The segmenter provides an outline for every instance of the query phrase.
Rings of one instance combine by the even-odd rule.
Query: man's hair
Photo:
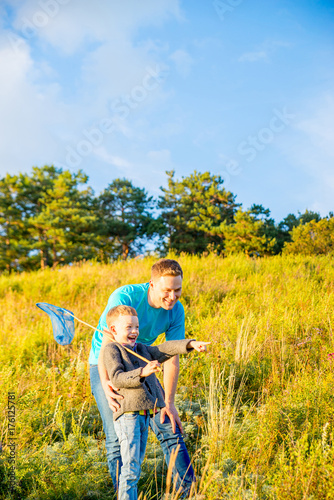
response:
[[[170,259],[164,258],[159,260],[152,266],[151,271],[151,277],[156,278],[164,276],[181,276],[183,279],[183,273],[182,269],[180,265],[177,261]]]
[[[119,305],[110,309],[107,314],[106,319],[107,325],[109,329],[112,326],[114,321],[120,316],[127,316],[125,315],[134,316],[138,316],[136,311],[133,307],[124,305]]]

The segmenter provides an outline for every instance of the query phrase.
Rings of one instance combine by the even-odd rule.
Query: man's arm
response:
[[[177,355],[164,362],[164,376],[165,398],[166,407],[161,410],[160,422],[163,423],[167,414],[171,422],[174,434],[176,431],[176,423],[179,427],[181,432],[183,433],[183,428],[177,411],[174,404],[175,396],[179,373],[179,356]],[[206,347],[210,342],[197,341],[191,340],[186,340],[187,351],[189,352],[193,349],[199,352],[206,352]],[[158,348],[166,349],[168,342],[159,346],[149,348],[151,353],[153,349],[160,349]],[[170,342],[171,346],[172,342]]]
[[[176,433],[176,423],[179,427],[181,432],[183,433],[183,428],[177,411],[174,404],[175,396],[179,373],[179,356],[175,356],[164,363],[164,379],[165,399],[166,407],[161,410],[161,423],[163,423],[166,415],[169,417],[172,425],[173,432]],[[181,303],[177,303],[174,307],[179,308],[173,323],[166,332],[166,341],[184,339],[185,337],[185,318],[184,309]]]
[[[102,386],[109,406],[113,412],[117,411],[120,406],[116,399],[125,399],[114,391],[119,391],[119,388],[113,388],[111,383],[106,369],[103,362],[103,350],[106,345],[112,341],[104,334],[102,341],[101,349],[99,354],[98,363],[98,369]]]
[[[179,373],[179,356],[177,355],[170,359],[164,363],[164,377],[165,399],[166,407],[162,408],[160,414],[161,414],[160,421],[162,424],[165,420],[165,416],[167,415],[171,421],[173,432],[174,434],[176,431],[176,423],[179,427],[181,432],[183,433],[183,428],[178,414],[174,404],[175,396]]]

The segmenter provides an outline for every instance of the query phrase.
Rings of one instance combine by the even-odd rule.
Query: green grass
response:
[[[206,499],[334,499],[333,409],[334,405],[334,361],[329,354],[334,352],[332,325],[334,321],[334,264],[330,257],[279,256],[254,260],[241,256],[221,258],[211,254],[205,257],[182,256],[178,259],[183,267],[185,276],[182,300],[186,311],[186,333],[187,337],[213,341],[207,356],[196,354],[182,357],[177,402],[187,433],[186,439],[197,473],[197,493]],[[76,322],[76,334],[72,346],[62,347],[54,342],[49,317],[34,305],[40,301],[52,303],[69,309],[86,322],[95,325],[112,290],[123,284],[147,282],[153,258],[105,265],[89,263],[78,266],[0,277],[0,302],[2,317],[0,361],[1,409],[0,499],[111,499],[111,483],[107,469],[101,421],[90,388],[87,360],[93,331]],[[158,499],[164,490],[167,472],[162,460],[160,447],[151,435],[139,488],[148,500]],[[9,391],[15,392],[16,416],[16,489],[11,493],[9,486],[9,446],[7,400]]]

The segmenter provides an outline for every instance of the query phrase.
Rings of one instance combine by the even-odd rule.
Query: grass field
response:
[[[186,311],[186,333],[187,337],[213,341],[208,356],[196,354],[182,357],[177,402],[187,435],[186,440],[198,475],[196,495],[204,499],[334,499],[334,453],[333,449],[334,367],[334,344],[332,326],[334,319],[334,265],[331,257],[279,256],[254,260],[241,256],[221,258],[211,254],[205,257],[182,256],[178,259],[183,267],[185,276],[182,300]],[[95,326],[112,290],[123,284],[146,282],[149,277],[152,257],[107,265],[86,263],[80,266],[0,277],[0,298],[2,321],[0,336],[1,424],[0,499],[112,499],[100,419],[90,388],[87,362],[93,331],[77,322],[75,339],[70,347],[60,347],[53,339],[50,318],[34,305],[40,300],[68,308],[81,319]],[[165,489],[166,472],[159,447],[151,435],[139,488],[148,500],[158,499]],[[11,492],[10,451],[16,460],[16,488]],[[15,405],[15,423],[8,411],[8,402]],[[10,448],[10,431],[14,432],[17,446]]]

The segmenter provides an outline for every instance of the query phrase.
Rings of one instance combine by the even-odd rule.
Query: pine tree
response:
[[[20,261],[26,250],[22,243],[27,235],[27,231],[25,223],[24,211],[20,205],[19,200],[19,180],[18,176],[12,176],[8,174],[4,178],[0,180],[0,270],[5,270],[9,271],[13,269],[18,269]]]
[[[100,220],[99,229],[99,233],[105,243],[104,248],[105,258],[119,258],[126,259],[134,256],[142,251],[146,240],[151,239],[155,232],[155,223],[153,215],[154,205],[153,200],[144,188],[135,187],[132,182],[126,179],[115,179],[100,195],[97,200],[97,212]]]
[[[32,248],[38,250],[40,254],[42,268],[52,265],[54,267],[61,263],[70,263],[94,257],[94,226],[97,220],[92,210],[92,201],[93,191],[89,187],[84,190],[79,190],[79,186],[87,183],[88,177],[81,171],[73,173],[52,167],[46,167],[42,169],[35,168],[31,179],[34,187],[34,191],[31,196],[35,203],[35,208],[29,219],[30,233],[34,241]]]
[[[285,244],[286,244],[292,241],[292,236],[294,228],[307,223],[313,220],[317,222],[321,219],[320,214],[312,211],[307,210],[303,213],[298,212],[298,216],[290,213],[278,224],[276,237],[277,245],[278,252],[281,252]]]
[[[223,230],[225,226],[233,222],[236,208],[240,205],[235,203],[235,196],[223,187],[223,179],[219,176],[213,175],[209,172],[200,173],[196,171],[188,177],[183,177],[180,181],[174,179],[174,171],[167,172],[168,180],[168,188],[161,188],[164,195],[160,197],[158,206],[162,211],[160,218],[160,233],[166,237],[165,250],[171,249],[177,252],[200,253],[210,248],[220,252],[224,249]]]
[[[79,187],[87,182],[88,178],[80,171],[76,174],[51,166],[33,167],[31,175],[23,174],[16,176],[8,175],[0,181],[0,269],[15,270],[33,269],[37,267],[55,266],[60,263],[69,263],[86,258],[93,258],[96,254],[96,237],[94,231],[96,219],[92,209],[92,199],[93,193],[90,187],[81,191]]]
[[[230,225],[226,225],[224,232],[225,238],[225,254],[236,253],[244,253],[250,256],[260,256],[273,254],[276,242],[275,238],[271,236],[266,226],[266,222],[258,218],[259,213],[263,213],[263,209],[259,211],[256,207],[264,207],[253,205],[252,209],[247,211],[238,210],[235,216],[235,223]],[[264,215],[270,215],[269,211]]]
[[[283,251],[284,254],[296,254],[311,255],[330,254],[334,255],[334,218],[330,217],[331,218],[325,218],[318,221],[314,219],[307,223],[300,225],[292,229],[292,241],[285,244]]]

